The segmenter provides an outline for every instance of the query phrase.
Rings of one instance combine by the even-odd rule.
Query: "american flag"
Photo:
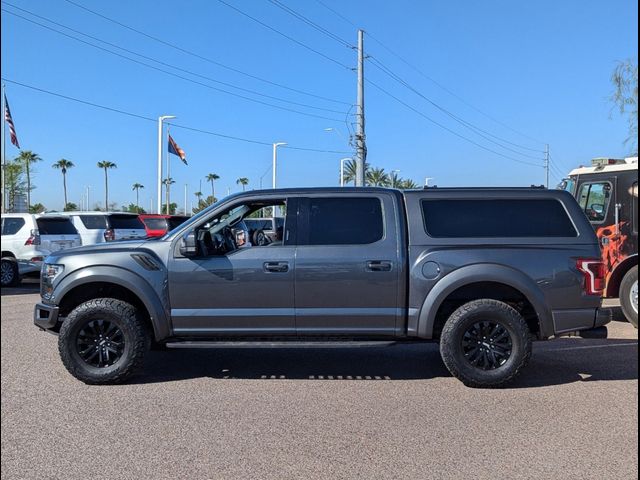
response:
[[[5,110],[5,120],[9,127],[11,143],[18,148],[20,148],[19,142],[16,133],[15,128],[10,111],[9,105],[7,101],[6,95],[4,96]]]

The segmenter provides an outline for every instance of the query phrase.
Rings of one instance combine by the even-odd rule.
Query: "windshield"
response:
[[[227,201],[231,197],[227,197],[205,208],[193,216],[189,218],[190,219],[180,225],[180,229],[184,228],[189,227],[196,224],[201,221],[204,216],[208,215],[211,210],[215,208],[223,201]],[[170,230],[162,237],[159,238],[163,240],[168,238],[175,233],[173,230]]]

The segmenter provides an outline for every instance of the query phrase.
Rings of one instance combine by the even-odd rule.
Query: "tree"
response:
[[[345,163],[344,174],[344,180],[345,184],[353,182],[355,186],[357,175],[357,160],[353,159]],[[370,164],[365,162],[365,180],[367,175],[370,170]]]
[[[31,169],[30,171],[31,164],[41,161],[43,160],[37,153],[30,151],[21,151],[19,156],[15,159],[23,165],[25,169],[27,186],[26,185],[27,201],[27,205],[30,206],[31,204]]]
[[[123,205],[122,207],[122,211],[125,212],[141,214],[145,214],[146,212],[143,208],[139,207],[139,205],[131,203],[128,205]]]
[[[396,185],[397,188],[404,190],[414,189],[418,189],[421,187],[417,183],[410,179],[399,179],[398,183]]]
[[[218,201],[215,197],[211,196],[206,197],[206,199],[201,198],[203,197],[202,192],[196,192],[195,195],[198,199],[197,206],[193,207],[192,213],[197,213]]]
[[[39,214],[47,211],[46,207],[42,204],[41,203],[37,203],[29,207],[29,213]]]
[[[215,197],[215,192],[214,181],[220,179],[220,176],[214,173],[211,173],[206,176],[206,180],[211,183],[212,195],[212,197],[216,198]]]
[[[114,162],[108,161],[101,161],[97,163],[98,168],[104,169],[105,181],[105,207],[107,211],[109,211],[108,192],[108,170],[110,169],[117,168],[117,166]]]
[[[63,177],[64,202],[65,208],[68,203],[67,192],[66,176],[68,169],[69,169],[75,166],[72,161],[64,159],[60,159],[52,165],[53,168],[61,170]]]
[[[614,91],[611,97],[612,102],[617,106],[621,115],[628,115],[628,136],[624,143],[630,145],[632,154],[637,156],[638,152],[638,68],[637,63],[630,59],[618,63],[612,74],[611,79],[614,86]]]
[[[162,206],[162,211],[164,211],[169,215],[175,215],[177,208],[178,205],[174,202],[172,202],[169,204],[169,208],[167,210],[167,205],[165,202]]]
[[[236,184],[237,184],[242,186],[242,190],[245,191],[245,187],[249,184],[249,179],[245,177],[240,177],[242,178],[237,179]]]
[[[366,177],[366,181],[368,185],[375,186],[385,187],[389,186],[390,182],[389,175],[385,172],[384,168],[372,168],[367,172]]]
[[[7,203],[6,210],[9,212],[14,212],[15,210],[18,197],[22,195],[26,192],[26,183],[24,177],[24,169],[23,165],[17,161],[10,162],[5,165],[5,184],[7,199]]]
[[[135,190],[136,194],[136,211],[134,212],[140,213],[139,200],[139,190],[144,188],[144,185],[141,184],[137,182],[133,184],[133,188],[131,189]]]
[[[66,203],[64,208],[63,211],[77,211],[78,209],[78,205],[72,202],[68,202],[70,203]]]

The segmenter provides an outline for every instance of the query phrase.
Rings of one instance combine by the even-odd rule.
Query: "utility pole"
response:
[[[550,166],[550,165],[549,144],[545,144],[545,160],[546,180],[546,187],[548,190],[549,186]]]
[[[364,30],[358,30],[358,65],[357,72],[358,76],[357,85],[357,101],[356,116],[357,120],[356,137],[356,186],[361,187],[365,186],[366,145],[365,140],[365,124],[364,101]]]

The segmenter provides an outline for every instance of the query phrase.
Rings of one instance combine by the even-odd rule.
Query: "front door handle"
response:
[[[392,267],[392,263],[389,261],[368,261],[366,269],[373,272],[387,272],[391,271]]]
[[[263,266],[265,271],[267,272],[276,273],[281,273],[288,272],[289,268],[289,266],[288,262],[265,262]]]

